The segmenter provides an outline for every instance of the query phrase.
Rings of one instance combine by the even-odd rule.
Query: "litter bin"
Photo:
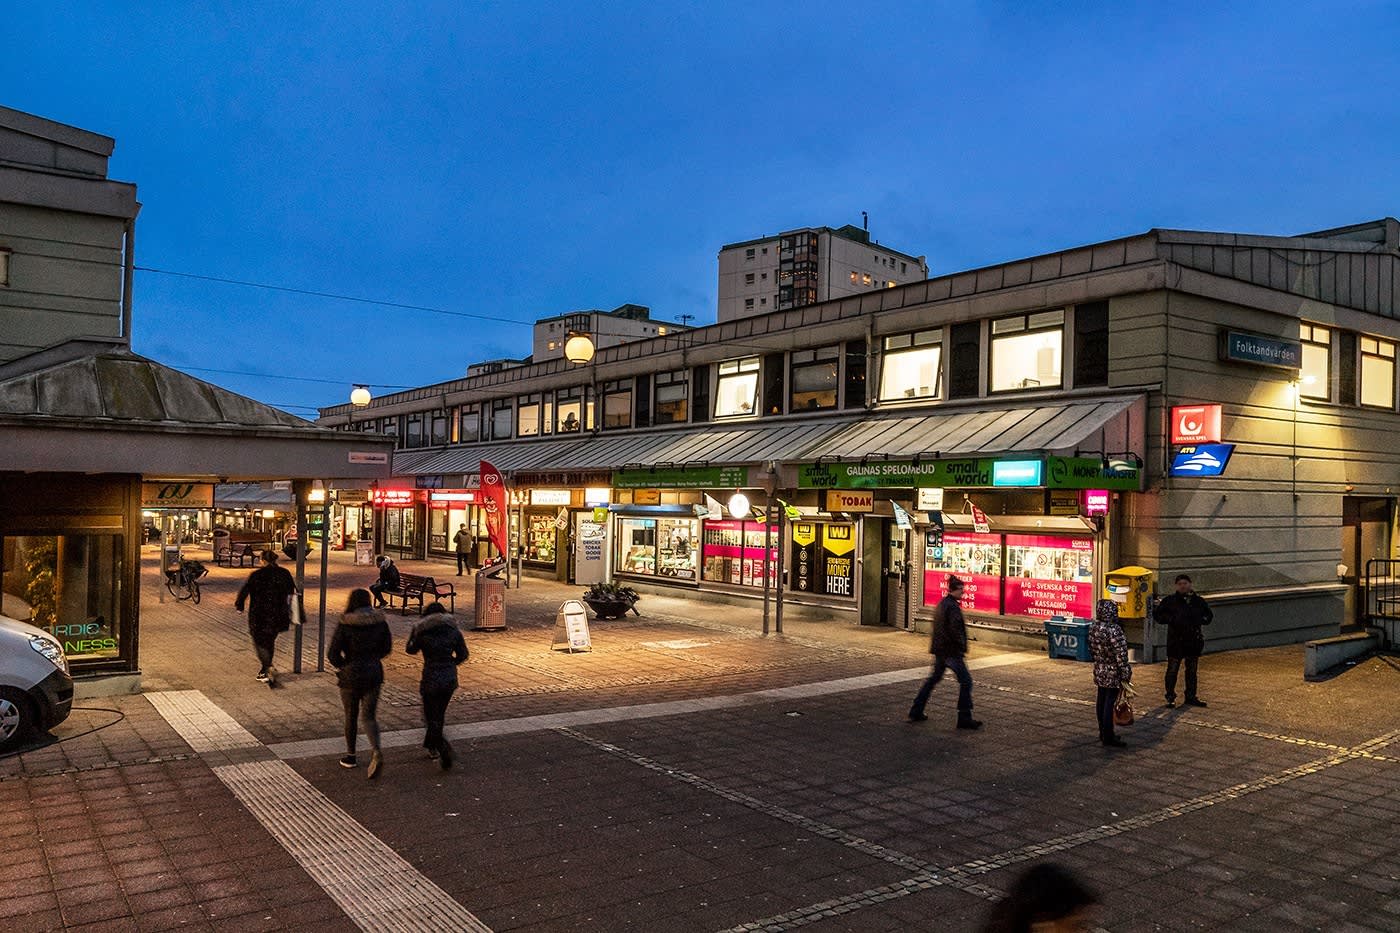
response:
[[[1139,566],[1126,566],[1106,573],[1104,597],[1118,603],[1119,616],[1123,619],[1144,619],[1147,615],[1148,605],[1154,583],[1154,572]]]
[[[500,561],[485,567],[475,575],[475,597],[474,630],[479,631],[502,630],[506,628],[505,604],[505,580],[499,576],[506,569],[506,562]]]
[[[1083,620],[1056,616],[1046,619],[1044,624],[1048,635],[1049,657],[1054,658],[1063,658],[1081,661],[1091,661],[1091,656],[1088,635],[1091,624],[1088,620]]]

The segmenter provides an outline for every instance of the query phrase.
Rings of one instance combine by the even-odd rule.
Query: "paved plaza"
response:
[[[1300,647],[1207,656],[1200,675],[1208,709],[1163,709],[1160,664],[1136,667],[1141,713],[1121,751],[1097,744],[1090,665],[975,644],[970,660],[981,732],[955,731],[952,683],[935,691],[928,722],[911,726],[904,715],[928,661],[924,635],[789,618],[784,635],[761,635],[759,609],[647,594],[636,617],[592,624],[592,653],[550,651],[555,608],[579,589],[533,578],[509,593],[510,629],[466,635],[471,654],[448,717],[459,764],[446,773],[421,753],[416,661],[400,650],[415,616],[389,615],[396,642],[380,707],[387,767],[377,782],[356,771],[339,768],[341,711],[332,672],[316,672],[315,559],[309,572],[304,670],[273,691],[253,680],[258,665],[232,600],[248,569],[210,567],[201,605],[159,601],[150,554],[142,594],[143,695],[85,700],[48,743],[0,761],[0,930],[848,930],[975,929],[1017,874],[1038,860],[1056,860],[1084,877],[1105,902],[1094,923],[1106,930],[1396,930],[1400,925],[1400,662],[1374,657],[1322,682],[1304,683]],[[335,553],[329,583],[333,608],[372,573]],[[471,614],[470,582],[443,564],[404,564],[460,583],[459,613]],[[291,670],[292,636],[278,643],[278,668]]]

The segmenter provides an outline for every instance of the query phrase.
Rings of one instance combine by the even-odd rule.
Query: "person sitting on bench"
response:
[[[379,570],[379,577],[376,583],[372,584],[369,588],[374,597],[376,606],[384,607],[386,602],[382,594],[386,591],[399,591],[401,585],[400,572],[392,560],[386,555],[381,555],[376,560]]]

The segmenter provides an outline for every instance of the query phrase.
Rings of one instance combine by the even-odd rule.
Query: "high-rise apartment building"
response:
[[[927,279],[928,269],[924,256],[913,256],[871,241],[868,230],[848,225],[839,228],[813,227],[787,231],[774,236],[725,245],[719,253],[718,321],[722,322],[780,310],[786,310],[860,293]]]

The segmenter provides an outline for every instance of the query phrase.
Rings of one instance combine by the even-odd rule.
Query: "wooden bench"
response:
[[[236,560],[238,567],[244,567],[246,561],[256,564],[261,551],[271,546],[263,538],[227,537],[221,535],[216,538],[212,546],[216,565],[233,567]]]
[[[401,572],[399,589],[393,590],[386,589],[380,592],[392,609],[394,598],[402,600],[401,612],[407,613],[410,601],[416,601],[420,616],[426,601],[439,601],[444,598],[450,601],[449,611],[455,613],[455,587],[451,582],[438,583],[432,577]]]

